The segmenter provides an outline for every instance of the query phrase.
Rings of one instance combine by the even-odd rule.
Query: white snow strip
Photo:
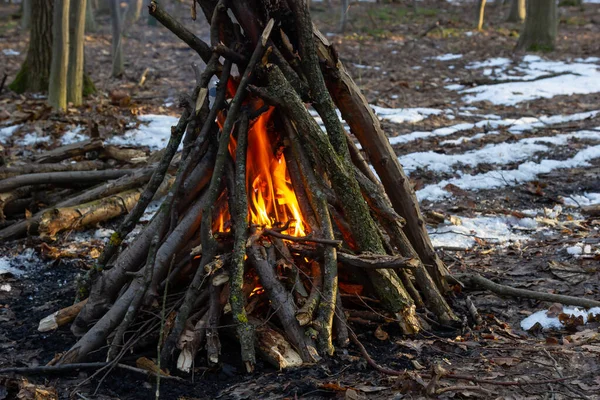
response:
[[[568,197],[563,198],[563,204],[567,206],[576,207],[593,205],[600,204],[600,193],[585,193],[582,195],[572,195]]]
[[[449,53],[441,55],[433,57],[429,58],[432,59],[440,61],[447,61],[459,59],[463,57],[463,55],[461,54],[455,54]]]
[[[4,55],[9,56],[16,56],[20,54],[21,53],[12,49],[3,49],[2,51]]]
[[[417,196],[419,200],[426,200],[435,201],[444,199],[452,196],[451,192],[442,189],[449,184],[454,185],[464,190],[477,190],[492,189],[513,186],[536,179],[538,175],[550,172],[557,169],[584,167],[590,165],[589,161],[600,158],[600,145],[588,147],[580,151],[572,158],[565,160],[553,160],[547,159],[537,163],[531,161],[523,163],[516,169],[491,171],[486,173],[471,175],[463,175],[462,177],[450,179],[426,186],[417,192]]]
[[[477,244],[476,238],[485,240],[492,243],[500,245],[504,245],[510,242],[527,241],[530,236],[519,233],[519,229],[523,229],[532,230],[537,228],[537,222],[532,218],[526,218],[520,219],[513,216],[480,216],[473,218],[460,217],[461,225],[441,224],[435,228],[429,229],[429,233],[431,237],[434,247],[446,247],[466,249],[471,248]]]
[[[543,116],[538,118],[532,117],[524,117],[517,119],[498,119],[499,117],[493,114],[485,115],[480,115],[486,119],[473,123],[463,123],[436,129],[432,131],[416,131],[411,133],[390,138],[389,141],[392,145],[411,142],[420,139],[439,136],[448,136],[458,132],[476,128],[487,130],[493,130],[487,134],[496,134],[495,129],[502,127],[507,127],[508,131],[516,135],[535,129],[562,123],[582,120],[590,118],[595,118],[600,112],[600,110],[585,112],[566,115]],[[460,114],[471,116],[476,116],[468,111],[464,111]]]
[[[178,118],[173,116],[148,114],[138,117],[142,122],[138,128],[125,133],[123,136],[113,137],[108,140],[108,143],[123,146],[147,146],[152,150],[156,150],[165,147],[171,134],[171,126],[177,125]]]
[[[415,123],[423,120],[432,115],[438,115],[443,113],[443,111],[439,109],[427,108],[402,108],[392,109],[372,105],[371,107],[379,118],[396,123],[405,123],[403,122]]]
[[[83,127],[78,126],[80,127],[75,127],[75,128],[64,133],[60,140],[62,145],[67,145],[83,141],[88,139],[89,137],[87,135],[80,133],[83,131]]]
[[[574,133],[543,137],[535,137],[523,139],[513,143],[489,144],[480,149],[460,154],[442,154],[432,151],[411,153],[398,158],[406,171],[411,172],[420,167],[431,171],[442,172],[452,172],[456,163],[473,167],[483,163],[491,163],[497,165],[503,165],[526,160],[536,153],[550,150],[549,146],[539,143],[547,143],[555,145],[565,145],[571,139],[593,139],[600,140],[600,135],[593,131],[583,131]]]
[[[542,310],[530,315],[521,321],[521,328],[524,330],[529,330],[538,322],[544,330],[555,329],[561,329],[565,327],[559,320],[558,315],[551,317],[548,316],[548,310]],[[596,315],[600,314],[600,307],[595,307],[588,310],[584,310],[577,307],[563,307],[562,313],[577,317],[582,316],[584,324],[588,321],[589,314]]]
[[[510,60],[501,58],[492,59],[479,63],[470,64],[468,68],[481,68],[485,66],[497,66],[493,69],[484,69],[484,74],[498,80],[513,80],[516,82],[483,85],[459,91],[464,95],[463,101],[468,102],[489,101],[494,104],[500,105],[513,105],[526,101],[542,98],[551,98],[558,95],[584,94],[600,92],[600,72],[596,64],[588,62],[579,62],[547,61],[538,56],[528,55],[523,58],[521,63],[513,69],[507,70]],[[537,79],[543,76],[552,74],[560,74],[562,75],[541,79]]]
[[[21,138],[15,141],[15,144],[21,146],[33,146],[37,144],[44,143],[49,143],[52,139],[51,137],[47,136],[39,136],[37,132],[32,132],[34,133],[29,133],[25,134],[23,138]]]
[[[5,144],[9,141],[8,140],[13,134],[16,130],[22,126],[22,124],[18,124],[18,125],[9,126],[1,128],[0,129],[0,143]]]

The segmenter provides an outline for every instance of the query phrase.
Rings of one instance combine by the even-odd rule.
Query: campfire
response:
[[[240,343],[241,360],[248,371],[254,370],[257,354],[280,369],[314,362],[356,339],[350,322],[384,317],[395,322],[404,334],[415,334],[432,321],[447,326],[459,321],[446,301],[446,270],[431,246],[412,188],[372,111],[326,39],[313,28],[305,2],[215,2],[201,0],[197,2],[211,24],[211,46],[201,41],[152,1],[149,13],[198,52],[207,64],[203,71],[197,70],[197,83],[191,97],[183,102],[184,111],[160,163],[135,209],[122,225],[80,287],[81,302],[73,306],[73,332],[81,338],[58,362],[76,363],[93,355],[108,342],[107,360],[117,362],[128,351],[159,344],[159,364],[189,372],[201,356],[210,366],[221,361],[221,339],[227,335]],[[165,174],[182,139],[184,145],[176,179],[156,216],[127,247],[117,252]],[[336,107],[364,149],[359,150],[337,116]],[[219,78],[215,99],[209,102],[208,85],[213,75]],[[321,117],[327,132],[323,132],[308,110],[312,106]],[[241,74],[231,73],[234,63]]]

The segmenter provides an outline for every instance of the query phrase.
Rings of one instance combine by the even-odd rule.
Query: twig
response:
[[[340,240],[333,240],[320,238],[308,237],[310,236],[298,237],[292,236],[280,233],[274,230],[268,229],[264,229],[263,232],[264,234],[290,241],[304,243],[317,243],[331,246],[336,247],[340,247],[344,243]]]

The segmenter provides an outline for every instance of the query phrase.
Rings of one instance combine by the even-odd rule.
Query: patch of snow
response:
[[[579,62],[547,61],[538,56],[526,55],[518,66],[511,70],[506,70],[510,60],[503,58],[490,59],[483,62],[469,64],[467,68],[481,68],[485,66],[496,66],[498,69],[490,70],[487,75],[493,75],[494,79],[511,80],[515,82],[483,85],[459,91],[466,96],[462,99],[467,102],[489,101],[497,105],[514,105],[522,102],[540,98],[551,98],[558,95],[566,95],[595,93],[600,91],[600,72],[597,65],[589,62]],[[540,79],[545,75],[559,74],[561,75]]]
[[[115,231],[111,229],[101,228],[94,232],[94,238],[99,239],[106,239],[111,237],[111,236]]]
[[[439,109],[427,108],[386,108],[372,105],[371,107],[379,118],[396,123],[405,123],[403,122],[415,123],[423,120],[432,115],[440,115],[443,111]]]
[[[83,141],[88,139],[89,137],[87,135],[80,133],[85,129],[82,129],[84,128],[79,126],[64,133],[60,140],[62,145],[67,145]]]
[[[464,85],[456,84],[452,84],[444,86],[445,89],[452,90],[456,91],[464,89],[465,86]]]
[[[567,253],[571,255],[581,255],[583,252],[583,246],[581,245],[574,245],[576,246],[571,246],[566,248]]]
[[[501,57],[493,58],[484,61],[478,62],[473,62],[464,67],[467,69],[476,69],[494,67],[505,67],[509,66],[512,61],[510,59]]]
[[[2,51],[4,55],[9,56],[15,56],[20,55],[20,52],[16,51],[12,49],[3,49]]]
[[[447,61],[459,59],[463,57],[463,55],[462,54],[458,54],[448,53],[446,54],[441,55],[433,57],[429,58],[432,59],[440,61]]]
[[[138,128],[125,133],[123,136],[117,136],[110,138],[107,142],[110,144],[125,146],[146,146],[153,150],[164,148],[168,141],[171,133],[171,127],[177,124],[179,118],[171,116],[149,114],[138,117],[142,122]]]
[[[579,151],[574,157],[564,160],[558,160],[546,159],[538,163],[530,161],[520,164],[517,169],[491,171],[484,173],[472,175],[464,175],[460,177],[441,181],[435,184],[428,185],[416,192],[419,200],[426,200],[435,201],[450,197],[453,195],[442,188],[450,184],[454,185],[464,190],[477,190],[492,189],[513,186],[526,182],[535,180],[538,175],[548,173],[556,169],[584,167],[590,165],[589,161],[595,159],[600,158],[600,145],[591,146]]]
[[[15,276],[21,276],[25,274],[29,271],[39,266],[42,261],[40,259],[32,248],[27,248],[22,253],[12,257],[4,256],[0,257],[0,275],[5,274],[11,274]]]
[[[480,149],[466,152],[461,154],[441,154],[433,151],[412,153],[399,157],[400,162],[407,171],[411,172],[418,168],[423,168],[431,171],[442,172],[452,172],[454,165],[459,164],[466,165],[473,167],[483,163],[492,163],[496,165],[504,165],[525,160],[529,158],[536,153],[550,150],[549,146],[539,143],[547,143],[557,145],[565,145],[570,139],[595,139],[600,140],[600,137],[597,132],[589,131],[582,131],[573,133],[546,137],[535,137],[523,139],[513,143],[509,143],[489,144]]]
[[[555,329],[560,329],[564,328],[564,324],[561,323],[557,315],[552,317],[548,316],[548,311],[542,310],[530,315],[521,321],[520,325],[523,330],[529,330],[538,322],[544,330]],[[588,310],[584,310],[577,307],[563,307],[562,313],[577,317],[582,316],[584,324],[588,321],[589,314],[596,315],[600,314],[600,307],[595,307]]]
[[[6,144],[8,140],[13,134],[16,130],[22,126],[22,124],[17,124],[19,125],[14,125],[1,128],[0,129],[0,143],[5,144]]]
[[[563,197],[563,204],[567,206],[576,207],[583,206],[587,206],[595,204],[600,204],[600,193],[585,193],[582,195],[572,195],[568,197]]]
[[[32,132],[34,133],[28,133],[22,138],[15,141],[15,144],[21,146],[31,146],[42,143],[49,143],[52,139],[51,137],[47,136],[39,136],[37,132]]]
[[[378,66],[372,66],[359,64],[355,63],[352,63],[353,66],[359,69],[370,69],[379,70],[382,69]]]
[[[435,228],[428,230],[434,247],[448,247],[465,249],[469,249],[477,244],[476,238],[481,239],[501,245],[511,242],[524,241],[528,240],[529,236],[514,232],[517,228],[525,226],[531,229],[536,229],[537,223],[531,218],[526,218],[520,219],[513,216],[481,216],[473,218],[460,217],[461,225],[441,224]]]

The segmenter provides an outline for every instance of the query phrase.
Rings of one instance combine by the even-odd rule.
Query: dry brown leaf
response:
[[[378,326],[374,333],[375,337],[380,340],[384,341],[389,339],[389,335],[387,332],[383,330],[381,326]]]

